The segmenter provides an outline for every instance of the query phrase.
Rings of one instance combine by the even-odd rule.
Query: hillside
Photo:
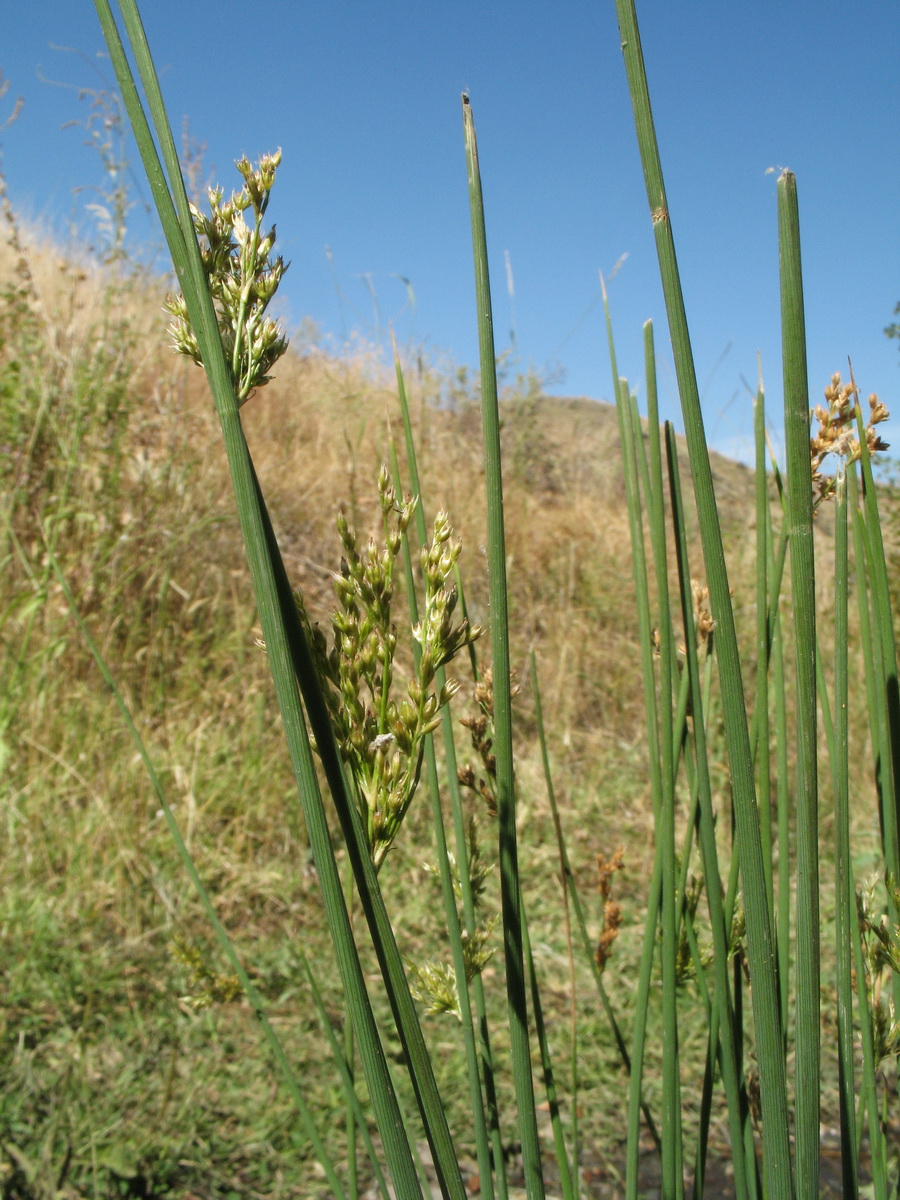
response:
[[[268,1069],[250,1008],[234,998],[199,1014],[192,1001],[222,968],[131,744],[67,607],[47,550],[53,550],[81,613],[130,703],[193,854],[301,1069],[331,1145],[341,1146],[343,1118],[302,973],[302,952],[319,964],[331,954],[263,652],[216,422],[202,374],[168,350],[158,284],[138,274],[107,274],[15,238],[3,264],[4,305],[0,319],[0,495],[3,515],[1,748],[6,832],[2,913],[3,1186],[9,1196],[312,1196],[321,1186],[304,1137]],[[506,387],[503,410],[510,583],[524,873],[532,885],[535,941],[546,980],[550,1021],[564,1029],[569,993],[553,831],[542,773],[526,658],[535,649],[555,780],[575,873],[596,929],[597,856],[625,850],[617,886],[623,927],[608,981],[615,1009],[627,1014],[639,954],[653,825],[645,760],[646,728],[616,410],[593,400],[550,398],[526,379]],[[364,345],[335,358],[302,330],[272,383],[248,402],[242,417],[289,572],[317,620],[329,613],[341,551],[334,523],[339,510],[365,535],[377,525],[376,475],[399,429],[394,377]],[[471,616],[484,620],[487,602],[483,486],[476,388],[413,357],[406,369],[427,514],[446,508],[464,545],[460,566]],[[578,982],[586,1027],[582,1067],[585,1155],[594,1195],[613,1195],[624,1130],[609,1077],[622,1078],[615,1048],[582,966]],[[428,815],[413,809],[385,885],[411,958],[443,952],[442,934],[434,922]],[[716,456],[714,469],[749,647],[752,621],[753,474]],[[449,1052],[440,1063],[460,1121],[466,1118],[457,1059]],[[324,969],[319,982],[335,1022],[343,1009],[336,980]],[[705,1020],[685,1018],[684,1047],[705,1045]],[[659,1044],[648,1051],[651,1098],[657,1101]],[[453,1045],[450,1026],[431,1021],[430,1036]],[[476,812],[487,855],[493,838],[487,814]],[[719,804],[730,802],[724,765],[716,781]],[[464,680],[462,708],[471,705],[472,681]]]

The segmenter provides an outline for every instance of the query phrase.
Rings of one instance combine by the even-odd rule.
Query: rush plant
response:
[[[634,5],[616,1],[681,400],[702,560],[696,552],[682,491],[682,446],[657,417],[654,330],[646,327],[647,437],[628,383],[618,377],[609,304],[606,309],[630,523],[655,838],[634,996],[609,995],[622,909],[613,895],[614,848],[600,860],[602,923],[591,938],[563,834],[574,815],[558,812],[534,669],[533,694],[558,842],[570,947],[580,940],[627,1079],[621,1075],[627,1197],[641,1195],[640,1152],[644,1130],[659,1149],[664,1200],[704,1194],[714,1113],[725,1114],[737,1198],[788,1200],[818,1196],[823,1015],[836,1023],[843,1194],[857,1196],[865,1170],[878,1200],[897,1195],[897,1166],[887,1133],[896,1108],[898,940],[900,698],[887,572],[871,458],[886,411],[874,398],[864,418],[855,382],[830,381],[811,445],[796,179],[787,171],[778,180],[779,232],[787,470],[766,471],[764,391],[757,393],[756,620],[743,645],[723,540]],[[332,1195],[359,1195],[356,1137],[364,1142],[377,1188],[411,1200],[436,1184],[443,1197],[465,1198],[461,1145],[474,1141],[481,1196],[509,1196],[505,1147],[515,1140],[527,1197],[584,1195],[578,1132],[577,1009],[568,1095],[551,1048],[542,983],[531,941],[521,833],[521,781],[515,769],[501,430],[483,197],[474,119],[467,95],[461,104],[473,241],[486,491],[490,666],[479,663],[458,569],[459,548],[445,513],[434,516],[429,535],[402,370],[396,371],[410,489],[407,497],[396,452],[378,476],[381,539],[364,543],[343,516],[337,524],[344,559],[334,576],[335,612],[313,616],[287,574],[243,428],[241,408],[266,382],[287,344],[267,310],[285,269],[264,224],[281,155],[237,163],[244,184],[229,199],[214,189],[208,216],[190,205],[136,0],[95,1],[178,277],[180,292],[169,300],[174,345],[204,367],[219,418],[267,654],[344,994],[347,1022],[343,1045],[329,1038],[347,1107],[347,1168],[322,1157]],[[393,845],[420,789],[429,801],[450,965],[406,964],[383,889]],[[460,789],[487,798],[499,874],[506,1023],[498,1028],[482,976],[490,934],[477,909],[486,868]],[[450,1130],[436,1050],[424,1034],[415,999],[456,1018],[464,1050],[471,1128]],[[870,799],[882,833],[880,876],[870,887],[854,876],[850,767],[864,722],[874,781]],[[208,900],[208,913],[304,1117],[316,1155],[324,1155],[297,1081],[251,981]],[[448,664],[469,659],[481,713],[466,723],[478,765],[458,765]],[[855,583],[865,680],[865,716],[856,716],[849,672],[851,575]],[[650,1016],[658,1004],[662,1088],[651,1100],[645,1068]],[[823,563],[815,532],[816,500],[834,500],[833,559]],[[402,569],[411,635],[402,690],[395,594]],[[692,1062],[682,1042],[682,1017],[689,1003],[698,1008],[708,1034]],[[508,1045],[516,1125],[501,1111],[497,1043]],[[827,636],[818,609],[817,574],[833,580],[834,614]],[[834,797],[834,850],[821,843],[820,792]],[[154,785],[197,889],[203,885],[154,775]],[[380,1011],[387,1006],[403,1074],[390,1063]],[[538,1113],[549,1112],[552,1147],[542,1144]],[[366,1078],[367,1108],[353,1073],[357,1056]],[[835,911],[833,931],[823,918],[826,883]],[[419,1150],[420,1130],[428,1141],[430,1167]]]

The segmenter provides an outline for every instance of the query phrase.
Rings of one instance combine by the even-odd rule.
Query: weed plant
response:
[[[756,395],[756,476],[712,461],[707,450],[633,5],[616,0],[686,425],[684,442],[657,422],[654,329],[645,327],[646,419],[618,371],[608,302],[615,418],[572,402],[545,415],[530,380],[503,400],[494,353],[483,201],[472,107],[463,99],[481,357],[477,396],[418,362],[386,378],[370,360],[328,357],[311,340],[293,352],[268,311],[284,269],[266,218],[281,155],[239,161],[239,189],[210,192],[208,215],[190,203],[136,5],[96,3],[179,284],[166,301],[173,345],[206,374],[164,355],[152,287],[110,263],[106,274],[42,258],[10,212],[0,353],[3,528],[3,675],[0,748],[6,776],[2,1145],[5,1195],[587,1196],[596,1194],[765,1197],[897,1195],[897,990],[900,981],[897,681],[889,571],[871,462],[887,410],[873,397],[863,412],[854,378],[829,380],[810,431],[796,181],[787,171],[777,182],[787,471],[767,462],[765,395]],[[483,444],[485,495],[477,500],[466,465],[476,439]],[[599,488],[624,500],[597,523]],[[577,437],[579,471],[559,468]],[[402,445],[381,433],[387,408]],[[756,528],[734,544],[751,505]],[[454,412],[433,403],[451,389]]]

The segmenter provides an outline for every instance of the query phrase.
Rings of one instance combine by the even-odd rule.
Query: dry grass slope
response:
[[[0,252],[0,511],[2,515],[0,756],[4,821],[0,1042],[5,1082],[0,1108],[0,1179],[6,1196],[307,1196],[318,1194],[317,1170],[262,1057],[251,1015],[239,1003],[196,1017],[179,999],[192,983],[168,946],[178,938],[207,952],[208,936],[118,718],[53,581],[46,546],[54,548],[86,619],[132,704],[223,919],[234,930],[324,1119],[329,1144],[341,1146],[337,1085],[323,1066],[322,1037],[300,984],[297,946],[324,962],[328,949],[256,621],[218,432],[202,373],[169,353],[156,281],[78,266],[58,253],[12,242]],[[594,401],[549,399],[527,384],[508,388],[503,411],[514,660],[524,681],[528,650],[535,647],[572,859],[590,904],[597,854],[626,846],[620,893],[625,923],[609,976],[617,1005],[627,1011],[651,847],[643,748],[644,723],[628,534],[615,411]],[[290,573],[316,615],[328,612],[340,549],[334,520],[340,508],[363,533],[376,521],[376,473],[399,426],[394,380],[366,347],[336,359],[301,334],[271,385],[247,404],[244,423]],[[446,380],[421,360],[407,369],[427,510],[448,509],[464,544],[462,571],[472,617],[483,618],[486,602],[479,412],[474,394],[457,393],[452,409],[440,403]],[[533,702],[525,687],[518,701],[523,837],[534,901],[534,936],[554,1020],[563,1023],[567,992],[552,837],[535,741]],[[605,1154],[617,1158],[622,1127],[609,1077],[620,1077],[608,1033],[587,999],[583,1072],[584,1135],[601,1186]],[[413,956],[439,952],[428,893],[426,822],[414,813],[392,863],[388,890],[402,920],[405,951]],[[745,585],[753,475],[719,459],[714,465],[729,524],[737,590]],[[342,1010],[334,979],[322,981],[337,1021]],[[451,1093],[460,1063],[439,1055]],[[704,1031],[685,1027],[686,1044]]]

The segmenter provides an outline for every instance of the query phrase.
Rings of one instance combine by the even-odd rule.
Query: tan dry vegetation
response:
[[[79,266],[33,239],[26,247],[27,277],[14,247],[0,251],[0,285],[8,285],[0,341],[0,381],[4,410],[2,665],[6,686],[0,710],[0,746],[7,763],[8,930],[46,920],[89,961],[103,950],[133,1009],[151,996],[174,1002],[183,983],[165,947],[174,930],[207,945],[208,933],[152,803],[144,775],[50,573],[43,537],[48,534],[83,613],[133,707],[220,913],[275,996],[296,974],[292,945],[326,955],[318,903],[257,624],[216,418],[203,374],[168,350],[158,282]],[[628,1012],[653,845],[639,651],[617,421],[612,407],[589,400],[547,398],[527,382],[505,389],[503,438],[514,666],[523,686],[516,703],[522,826],[537,942],[555,1007],[563,1013],[568,986],[560,940],[557,869],[527,678],[527,651],[537,650],[548,733],[572,861],[589,905],[597,891],[596,860],[625,844],[625,864],[616,888],[624,925],[607,973],[617,1009]],[[242,417],[289,573],[319,619],[330,610],[340,549],[334,518],[341,507],[362,533],[376,532],[378,465],[388,457],[391,433],[402,443],[394,374],[364,345],[335,358],[302,329],[271,384],[248,402]],[[441,407],[442,376],[418,358],[406,367],[427,515],[447,508],[463,544],[461,571],[472,618],[485,622],[487,598],[480,415],[474,389],[455,387],[453,409]],[[754,618],[752,472],[714,455],[752,696]],[[435,938],[432,915],[422,901],[429,836],[424,805],[412,811],[386,886],[404,914],[405,949]],[[616,1125],[605,1072],[617,1070],[601,1031],[585,1074],[586,1108],[596,1107],[589,1137],[605,1138]],[[232,1014],[223,1019],[247,1057],[259,1054],[254,1030]],[[826,571],[819,579],[824,629],[831,613]],[[717,800],[727,812],[727,776],[719,768]],[[298,1037],[298,1061],[307,1062],[317,1046]],[[817,533],[824,547],[831,538],[827,513]],[[868,787],[866,749],[859,747],[860,774]],[[46,1022],[65,1019],[43,1001]]]
[[[203,373],[168,350],[159,285],[138,275],[116,277],[72,260],[23,234],[29,279],[22,279],[21,257],[7,241],[0,259],[0,277],[17,285],[40,348],[33,428],[12,451],[12,482],[21,489],[11,519],[25,556],[11,557],[12,574],[21,581],[42,557],[38,518],[44,521],[62,475],[71,494],[58,529],[58,549],[85,614],[96,619],[105,649],[161,736],[203,685],[212,721],[216,696],[225,715],[240,699],[210,684],[240,677],[243,702],[268,689],[264,660],[254,651],[255,619],[219,432]],[[503,437],[514,667],[524,676],[529,648],[537,651],[550,734],[568,765],[603,774],[608,757],[640,751],[644,725],[628,529],[615,409],[588,399],[550,399],[529,386],[506,388]],[[272,383],[244,406],[244,423],[290,575],[320,619],[329,611],[340,550],[334,523],[339,508],[365,533],[376,518],[376,475],[394,436],[403,455],[395,379],[369,346],[335,359],[302,329]],[[475,395],[456,389],[453,410],[438,407],[442,379],[420,358],[405,370],[428,514],[446,508],[463,542],[462,572],[472,619],[486,623],[487,590],[479,411]],[[712,456],[732,560],[733,583],[749,634],[752,628],[753,475],[746,467]],[[94,411],[84,395],[100,374],[116,383],[115,411]],[[531,703],[524,692],[519,702],[521,735],[531,743]],[[83,652],[70,637],[66,650],[89,672]],[[821,539],[831,538],[828,511],[819,522]],[[827,576],[821,576],[823,616],[829,607]],[[702,578],[702,565],[695,551],[694,575]],[[237,641],[222,643],[223,624]]]
[[[258,729],[258,711],[272,711],[265,661],[253,643],[258,633],[216,420],[202,372],[168,351],[159,286],[145,278],[78,267],[46,242],[23,235],[24,259],[7,242],[1,268],[17,304],[7,309],[4,362],[21,352],[25,330],[31,347],[24,392],[3,483],[13,541],[6,543],[6,583],[20,608],[43,575],[52,603],[31,616],[29,667],[20,671],[8,721],[19,737],[13,758],[21,787],[32,791],[55,763],[65,779],[90,778],[94,751],[83,744],[82,722],[69,720],[69,705],[97,717],[96,675],[49,573],[41,529],[48,530],[82,611],[160,753],[183,778],[218,724],[220,732]],[[515,668],[524,675],[528,648],[538,649],[551,732],[577,762],[597,761],[596,744],[635,741],[641,730],[635,639],[625,600],[631,589],[626,525],[612,410],[588,401],[555,401],[533,395],[508,399],[504,411]],[[330,574],[340,561],[334,518],[340,507],[365,532],[375,517],[377,468],[388,453],[391,428],[399,435],[395,381],[367,348],[335,360],[302,335],[271,385],[247,403],[244,422],[291,576],[319,617],[331,608]],[[479,414],[473,398],[462,398],[453,412],[434,407],[441,381],[428,368],[407,373],[428,510],[448,509],[464,544],[462,572],[473,617],[487,616]],[[55,643],[53,669],[68,678],[66,705],[34,708],[51,663],[33,669]],[[280,759],[277,722],[271,721],[267,754]],[[531,740],[530,701],[523,695],[521,730]],[[271,778],[280,805],[289,780],[281,770]],[[7,650],[28,623],[7,624]],[[97,827],[94,848],[102,861],[107,836]],[[215,829],[214,802],[196,800]],[[104,726],[114,730],[117,718],[102,704]]]

